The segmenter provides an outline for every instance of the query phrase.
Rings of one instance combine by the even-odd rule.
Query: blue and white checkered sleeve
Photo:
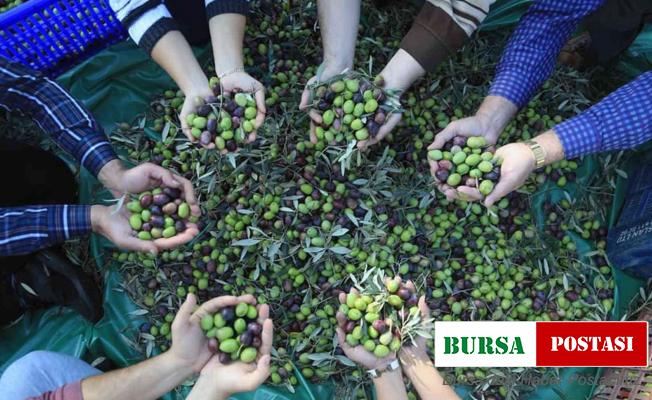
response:
[[[628,149],[652,139],[652,71],[642,75],[632,82],[622,87],[579,115],[558,125],[554,129],[562,144],[567,159],[604,151]]]
[[[105,164],[117,157],[106,136],[89,111],[57,83],[35,71],[0,56],[0,106],[11,111],[18,111],[33,119],[40,128],[51,137],[61,148],[74,156],[86,168],[96,176]]]
[[[525,106],[538,88],[550,75],[555,65],[557,55],[576,27],[582,19],[601,5],[604,0],[540,0],[534,2],[522,17],[505,50],[496,71],[496,76],[492,84],[489,94],[504,97],[516,104],[519,108]]]
[[[80,205],[35,205],[23,207],[0,208],[0,257],[32,253],[40,249],[50,247],[63,241],[88,234],[92,231],[90,211],[92,206]]]

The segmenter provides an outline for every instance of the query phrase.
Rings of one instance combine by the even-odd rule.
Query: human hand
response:
[[[264,121],[266,112],[265,99],[265,89],[263,85],[245,72],[233,72],[222,77],[220,80],[221,89],[223,93],[245,92],[253,94],[256,102],[257,113],[254,125],[254,130],[247,136],[247,142],[253,142],[257,136],[257,131],[262,125]]]
[[[400,350],[398,355],[402,365],[406,370],[418,364],[428,364],[433,365],[427,354],[427,339],[422,336],[417,336],[414,342],[410,345],[403,345]],[[430,318],[430,311],[425,300],[425,296],[419,297],[418,306],[422,320],[422,329],[429,329],[431,328],[427,325]],[[413,284],[408,281],[408,285]]]
[[[500,179],[491,193],[487,195],[484,201],[485,206],[490,207],[511,192],[516,190],[523,185],[529,176],[536,168],[536,162],[534,154],[530,148],[524,143],[512,143],[501,147],[495,153],[498,158],[502,160]]]
[[[344,314],[338,311],[336,315],[336,318],[338,322],[337,332],[339,345],[347,357],[356,363],[367,369],[375,369],[384,370],[392,361],[396,359],[396,352],[392,352],[384,358],[378,358],[372,353],[368,351],[361,345],[353,347],[347,343],[344,328],[347,322],[346,317]],[[346,304],[346,293],[341,292],[338,298],[341,304]],[[351,293],[357,293],[357,289],[351,289]]]
[[[344,72],[350,68],[346,67],[340,67],[334,66],[324,63],[321,71],[318,71],[318,74],[309,79],[306,84],[302,93],[300,102],[299,109],[307,112],[311,120],[310,125],[310,140],[313,144],[318,142],[316,134],[316,127],[323,122],[322,117],[320,112],[313,108],[314,105],[311,101],[312,86],[322,82],[327,81],[335,76]]]
[[[255,304],[255,299],[250,295],[246,295],[237,297],[231,296],[224,296],[215,298],[204,303],[195,310],[196,306],[196,298],[193,294],[189,294],[177,313],[171,327],[172,337],[172,344],[168,352],[177,360],[195,372],[199,372],[214,354],[209,348],[208,341],[200,324],[201,318],[205,315],[214,313],[216,309],[244,302]]]
[[[226,399],[232,394],[254,390],[266,380],[270,373],[271,350],[273,337],[273,324],[269,316],[269,307],[265,305],[260,305],[258,321],[263,327],[261,338],[262,343],[255,363],[246,364],[242,362],[232,362],[228,364],[221,364],[218,355],[214,355],[202,369],[200,376],[188,398],[192,400],[217,399]],[[217,305],[217,298],[210,308],[204,315],[213,313],[226,306],[235,305],[241,302],[246,302],[250,304],[256,304],[253,296],[248,295],[237,298],[232,298]]]
[[[185,94],[185,99],[181,110],[179,113],[179,118],[182,131],[190,141],[194,143],[199,140],[193,136],[191,132],[191,127],[187,120],[188,115],[195,113],[198,107],[203,104],[202,100],[207,97],[214,95],[210,87],[206,86],[205,88]]]

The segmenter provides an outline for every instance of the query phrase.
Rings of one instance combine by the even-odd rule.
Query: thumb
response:
[[[251,390],[255,389],[260,385],[267,379],[270,374],[270,365],[271,359],[270,355],[264,355],[257,361],[256,367],[254,371],[250,373],[252,388],[251,386]]]
[[[505,196],[517,188],[517,182],[515,182],[515,179],[510,176],[501,176],[501,178],[497,184],[494,189],[486,198],[484,203],[486,207],[491,207],[497,202]]]
[[[448,126],[435,136],[433,143],[427,148],[430,150],[439,149],[443,148],[445,144],[459,134],[458,130],[459,122],[455,121],[448,124]]]
[[[305,110],[308,106],[308,105],[310,98],[310,90],[306,89],[304,89],[304,91],[302,93],[300,102],[299,106],[299,110]]]
[[[189,321],[193,313],[196,305],[196,299],[195,294],[189,293],[176,314],[174,322],[187,323],[185,322]]]

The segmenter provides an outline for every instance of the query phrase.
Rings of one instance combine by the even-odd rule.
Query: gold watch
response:
[[[541,145],[536,142],[532,140],[528,140],[523,143],[528,146],[533,153],[535,157],[535,169],[542,168],[545,164],[546,155],[544,150]]]

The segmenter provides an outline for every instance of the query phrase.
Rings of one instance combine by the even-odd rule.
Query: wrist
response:
[[[425,71],[419,62],[403,49],[399,49],[381,72],[379,75],[383,77],[385,89],[392,90],[399,90],[401,93],[407,90],[416,80],[425,75]]]
[[[476,116],[484,121],[485,127],[485,131],[494,143],[500,134],[507,126],[518,110],[517,106],[506,98],[498,96],[487,96],[476,113]]]
[[[97,178],[107,189],[116,191],[123,192],[122,187],[122,179],[126,169],[121,161],[117,159],[113,159],[102,167],[99,172]]]
[[[345,60],[333,58],[325,58],[322,65],[323,66],[322,75],[327,79],[333,76],[340,74],[346,70],[350,70],[353,68],[353,64],[352,60]]]
[[[107,206],[97,205],[92,205],[90,210],[91,224],[92,231],[96,233],[101,233],[101,227],[103,222],[103,217],[107,210]]]
[[[380,376],[372,379],[373,383],[377,386],[380,385],[384,385],[391,386],[404,384],[403,383],[402,371],[400,367],[393,371],[389,371],[384,373]]]

